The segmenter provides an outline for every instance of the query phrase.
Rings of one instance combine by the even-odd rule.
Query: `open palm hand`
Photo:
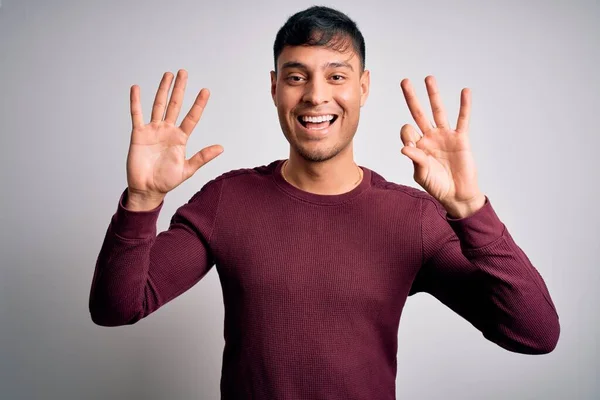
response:
[[[186,145],[193,130],[200,119],[209,97],[209,92],[206,88],[201,90],[190,110],[178,127],[176,123],[180,110],[187,80],[187,71],[180,69],[167,106],[168,93],[173,79],[173,74],[169,73],[164,74],[157,92],[152,110],[151,122],[144,124],[140,102],[140,93],[138,85],[131,86],[131,105],[132,129],[129,153],[127,159],[127,169],[128,191],[149,198],[160,198],[189,178],[201,167],[221,153],[224,149],[219,145],[208,146],[186,160]]]
[[[409,79],[402,80],[401,86],[410,111],[422,134],[409,124],[404,125],[401,130],[401,139],[404,145],[401,152],[413,161],[415,181],[447,208],[453,209],[458,205],[470,205],[475,202],[481,203],[484,198],[478,186],[476,169],[468,138],[468,127],[470,112],[470,90],[465,88],[461,93],[461,104],[456,129],[451,128],[445,113],[437,87],[433,76],[428,76],[425,81],[433,113],[435,127],[429,120],[420,106]]]

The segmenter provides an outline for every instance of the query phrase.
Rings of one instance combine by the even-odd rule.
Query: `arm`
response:
[[[552,351],[556,346],[560,332],[559,318],[543,279],[531,263],[526,255],[517,245],[494,211],[487,197],[484,206],[472,215],[459,219],[450,218],[441,204],[428,196],[422,199],[422,229],[423,265],[413,284],[410,294],[418,292],[428,292],[472,324],[489,340],[510,351],[527,354],[543,354]]]
[[[222,180],[216,180],[208,183],[185,204],[176,211],[171,220],[168,230],[156,235],[156,222],[163,203],[154,209],[147,211],[130,211],[123,206],[127,203],[127,189],[122,193],[117,210],[110,222],[97,260],[89,298],[89,308],[93,322],[103,326],[117,326],[135,323],[186,291],[206,275],[215,262],[209,246],[219,202]]]
[[[197,170],[223,152],[222,146],[217,145],[206,147],[186,160],[186,147],[188,139],[200,118],[207,103],[209,94],[208,90],[201,90],[189,111],[179,126],[176,125],[187,81],[187,72],[179,69],[169,101],[168,96],[174,76],[169,72],[164,74],[155,97],[150,123],[145,124],[141,106],[139,86],[133,85],[130,90],[130,105],[132,128],[127,164],[127,189],[123,192],[108,228],[97,260],[89,297],[89,308],[92,320],[98,325],[115,326],[135,323],[187,290],[205,275],[215,262],[209,248],[222,183],[209,182],[185,205],[179,208],[172,219],[168,230],[156,236],[156,222],[166,194],[191,177]]]

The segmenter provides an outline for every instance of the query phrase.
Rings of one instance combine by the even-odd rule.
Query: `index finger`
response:
[[[144,124],[141,105],[140,100],[140,89],[138,85],[133,85],[130,89],[130,109],[132,120],[132,129],[141,128]]]
[[[203,88],[196,97],[195,101],[190,110],[185,117],[181,123],[180,128],[189,136],[201,117],[210,95],[209,89]]]
[[[406,78],[401,81],[401,87],[408,106],[412,116],[415,121],[423,133],[433,128],[433,126],[424,113],[421,107],[410,82],[407,78]]]

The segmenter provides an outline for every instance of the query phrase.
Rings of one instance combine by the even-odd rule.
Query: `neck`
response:
[[[299,161],[290,155],[290,158],[284,162],[281,172],[284,179],[292,185],[304,191],[316,194],[331,195],[342,194],[350,191],[361,183],[363,175],[363,170],[351,159],[347,161],[339,161],[329,160],[325,162],[312,163],[305,160]]]

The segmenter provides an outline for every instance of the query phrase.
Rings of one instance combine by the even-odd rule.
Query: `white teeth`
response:
[[[323,115],[321,116],[315,116],[317,117],[309,116],[302,116],[302,120],[305,122],[318,123],[332,120],[335,117],[332,115]]]

